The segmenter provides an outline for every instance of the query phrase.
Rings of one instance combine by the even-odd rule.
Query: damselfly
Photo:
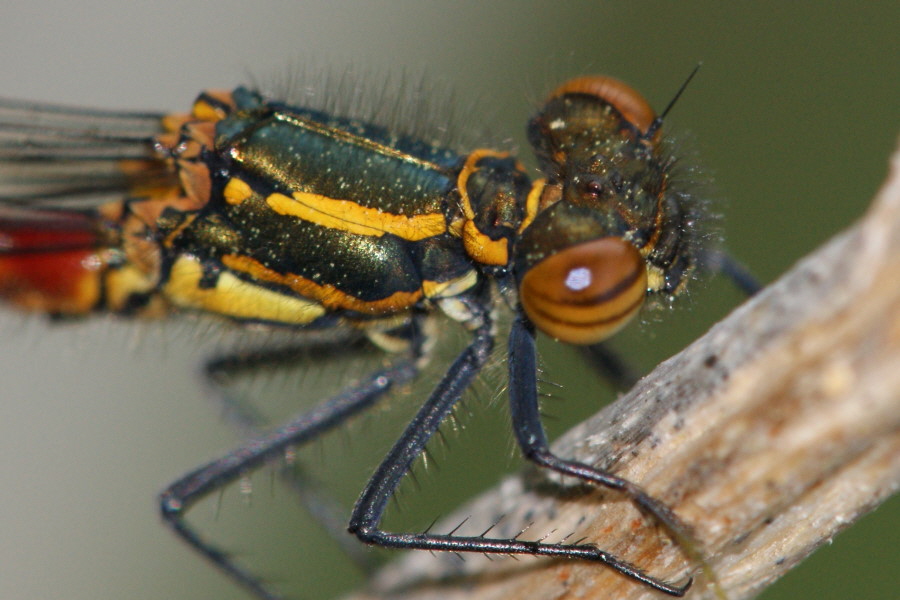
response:
[[[397,548],[560,557],[602,563],[661,592],[681,597],[690,585],[665,582],[589,543],[561,543],[433,533],[395,533],[380,527],[390,497],[491,354],[496,338],[496,312],[510,306],[514,314],[508,340],[509,397],[516,438],[525,456],[541,466],[588,483],[620,491],[679,540],[691,540],[686,528],[666,506],[635,484],[605,471],[552,454],[539,415],[535,339],[536,329],[564,342],[588,346],[601,343],[634,317],[649,298],[671,299],[682,292],[707,257],[703,204],[677,185],[675,161],[661,127],[671,104],[659,117],[635,90],[609,77],[576,78],[555,89],[528,125],[528,135],[544,175],[533,181],[519,162],[507,153],[482,148],[464,154],[362,119],[276,101],[247,88],[201,94],[188,115],[122,113],[9,101],[0,102],[0,158],[4,185],[0,205],[0,296],[20,308],[68,318],[103,312],[129,317],[159,318],[178,312],[203,313],[243,325],[295,331],[298,338],[323,331],[326,345],[362,335],[394,357],[389,363],[291,422],[182,477],[163,492],[159,501],[166,523],[201,554],[262,599],[278,597],[258,577],[212,545],[183,519],[188,507],[252,469],[336,427],[419,374],[431,339],[426,324],[442,315],[460,324],[471,336],[361,492],[348,527],[362,542]],[[281,350],[210,361],[206,372],[236,371],[287,358]],[[717,259],[740,285],[753,286],[729,261]]]

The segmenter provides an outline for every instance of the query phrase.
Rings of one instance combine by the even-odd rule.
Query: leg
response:
[[[515,539],[494,539],[481,536],[470,537],[424,533],[394,533],[381,530],[379,525],[390,498],[415,459],[477,373],[488,359],[494,341],[488,316],[484,314],[484,324],[477,329],[469,346],[459,355],[436,388],[373,475],[356,504],[350,520],[350,531],[367,543],[396,548],[459,552],[474,552],[492,554],[525,554],[529,555],[574,558],[603,563],[658,590],[677,596],[683,595],[688,586],[676,587],[644,575],[635,567],[623,562],[591,545],[555,544]],[[520,367],[513,370],[515,376],[524,376],[535,382],[533,344],[530,363],[520,357],[514,361]],[[648,498],[647,502],[658,508],[658,504]]]
[[[313,335],[297,344],[273,349],[262,348],[215,357],[204,363],[203,374],[223,407],[225,415],[248,438],[259,438],[272,424],[246,399],[232,392],[232,380],[243,375],[262,371],[289,368],[298,364],[314,369],[315,365],[338,358],[372,353],[373,345],[359,333],[351,336]],[[308,475],[300,465],[287,463],[277,470],[279,477],[296,496],[302,506],[363,572],[371,572],[376,565],[371,554],[346,531],[348,508],[335,500],[319,481]],[[408,341],[411,349],[418,334],[416,327],[410,325],[395,333]]]
[[[539,465],[592,484],[620,491],[633,501],[638,508],[649,514],[667,529],[670,534],[694,558],[696,546],[686,528],[666,506],[629,481],[578,462],[561,459],[552,453],[540,420],[536,374],[536,356],[533,326],[523,317],[517,317],[513,323],[509,343],[509,371],[511,414],[518,443],[527,458]],[[573,558],[580,558],[605,563],[621,573],[668,594],[681,597],[690,586],[691,580],[683,586],[675,586],[644,574],[638,568],[618,560],[590,544],[570,546],[554,545],[558,555]]]
[[[355,386],[327,400],[301,416],[266,435],[258,437],[242,447],[188,474],[168,487],[160,496],[160,506],[164,521],[185,541],[219,568],[259,597],[268,600],[274,600],[279,597],[272,592],[254,575],[238,565],[225,553],[208,542],[185,521],[185,514],[192,504],[238,478],[243,474],[284,453],[288,447],[300,445],[339,425],[352,416],[369,407],[393,387],[411,380],[417,373],[417,360],[422,356],[419,342],[414,344],[413,357],[398,360],[392,365],[373,374]]]
[[[755,295],[762,287],[745,266],[736,260],[733,256],[723,249],[706,252],[702,257],[702,262],[712,271],[725,275],[735,286],[740,291],[749,297]]]
[[[286,369],[301,364],[308,367],[318,362],[370,352],[372,347],[363,336],[349,338],[305,340],[300,344],[270,348],[260,348],[213,357],[205,362],[202,369],[204,379],[210,386],[226,417],[245,435],[256,437],[273,425],[247,399],[233,393],[231,389],[236,378],[246,374],[258,373],[264,370]]]
[[[589,365],[604,379],[611,384],[618,390],[629,390],[640,378],[639,373],[604,342],[581,347],[581,354]]]
[[[352,512],[349,530],[363,541],[389,547],[414,548],[432,548],[427,544],[421,546],[407,540],[411,536],[394,534],[382,531],[378,527],[389,500],[414,461],[424,450],[427,443],[460,398],[471,382],[490,357],[494,339],[491,329],[493,325],[487,313],[476,306],[472,308],[479,312],[482,322],[476,330],[472,341],[455,360],[432,393],[379,466],[366,485]],[[435,538],[441,536],[424,536],[428,538]]]

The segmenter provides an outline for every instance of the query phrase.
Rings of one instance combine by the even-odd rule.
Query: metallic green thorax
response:
[[[216,121],[213,147],[204,146],[199,158],[208,170],[211,192],[205,206],[175,230],[163,249],[170,265],[180,254],[199,258],[204,272],[199,283],[215,291],[220,274],[229,273],[257,289],[318,304],[325,310],[301,325],[332,324],[336,317],[362,322],[404,313],[475,288],[489,278],[520,278],[536,263],[571,246],[611,235],[632,242],[647,262],[649,292],[676,294],[694,267],[694,207],[684,195],[669,190],[670,161],[663,157],[654,139],[648,139],[609,103],[590,95],[570,94],[552,98],[530,123],[528,133],[547,179],[532,183],[515,160],[495,151],[479,150],[463,156],[416,139],[393,135],[385,128],[308,109],[267,101],[243,88],[236,89]],[[180,305],[216,311],[217,303],[191,297]]]
[[[322,302],[333,315],[362,320],[405,312],[435,297],[463,292],[480,282],[479,266],[467,255],[460,239],[464,216],[457,184],[461,172],[467,169],[466,189],[474,205],[478,230],[506,244],[521,220],[530,183],[515,161],[486,157],[467,168],[465,156],[413,139],[393,136],[384,128],[266,101],[241,87],[233,93],[235,106],[215,126],[215,147],[205,149],[202,159],[209,169],[212,185],[211,199],[192,222],[174,237],[168,251],[202,256],[212,286],[218,273],[236,268],[226,258],[238,256],[253,266],[253,271],[237,271],[238,277],[281,293]],[[274,194],[288,201],[296,196],[319,212],[319,202],[338,201],[343,203],[332,221],[322,222],[274,210],[270,201]],[[237,179],[251,189],[238,203],[226,200],[226,187]],[[418,234],[416,217],[439,222],[439,230]],[[389,224],[393,217],[412,219],[413,224],[402,230]],[[359,232],[343,221],[372,226],[372,231]],[[306,291],[313,288],[327,296],[327,301]]]

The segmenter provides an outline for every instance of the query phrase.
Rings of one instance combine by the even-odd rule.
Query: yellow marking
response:
[[[648,264],[647,269],[647,288],[651,291],[658,291],[665,286],[665,273],[657,267]],[[645,253],[641,252],[642,256]]]
[[[192,105],[192,115],[196,120],[215,121],[219,121],[227,116],[227,111],[223,108],[210,103],[201,97]],[[206,90],[204,95],[230,107],[233,108],[234,104],[232,96],[230,92],[223,90]]]
[[[223,116],[220,110],[216,108],[204,101],[200,100],[200,101],[195,102],[192,108],[192,116],[196,119],[200,120],[219,121]]]
[[[656,210],[653,223],[651,236],[640,249],[641,255],[646,258],[655,248],[661,237],[663,230],[663,224],[664,212],[662,206],[666,188],[665,180],[659,193],[656,198]],[[631,215],[625,214],[626,218]]]
[[[506,239],[494,240],[478,230],[474,221],[476,217],[467,190],[468,179],[477,168],[477,163],[483,158],[487,157],[506,158],[510,154],[486,149],[478,149],[469,154],[457,178],[457,187],[461,197],[461,205],[465,221],[462,234],[465,249],[468,255],[474,260],[482,264],[502,266],[508,264],[508,245]]]
[[[245,182],[233,176],[226,185],[223,191],[224,198],[228,204],[235,205],[239,205],[253,195],[253,191],[249,185]]]
[[[466,221],[463,230],[463,242],[467,253],[472,259],[481,264],[501,266],[508,264],[508,243],[506,239],[494,240],[479,231],[473,221]]]
[[[115,269],[110,269],[105,276],[104,288],[107,307],[114,311],[124,310],[127,301],[132,295],[151,292],[156,284],[155,278],[133,264],[126,264],[125,266]]]
[[[397,313],[409,308],[422,298],[422,291],[406,292],[396,292],[385,298],[371,301],[361,300],[328,284],[320,284],[296,274],[283,274],[269,269],[254,259],[240,255],[224,255],[221,260],[230,269],[247,274],[254,279],[285,286],[302,296],[314,300],[329,310],[350,310],[371,315],[383,315]]]
[[[289,296],[243,281],[231,273],[223,272],[219,275],[215,287],[207,289],[199,287],[203,273],[198,259],[182,256],[175,261],[163,290],[172,303],[182,307],[188,307],[238,319],[269,321],[297,325],[306,325],[327,312],[323,306],[315,302]]]
[[[525,216],[520,226],[516,233],[522,233],[533,221],[539,211],[540,200],[546,184],[546,179],[542,178],[532,182],[532,187],[527,196],[525,208]]]
[[[207,96],[216,100],[221,104],[226,106],[232,109],[236,106],[233,98],[232,91],[227,89],[207,89],[202,93]]]
[[[316,224],[350,233],[376,237],[389,233],[410,241],[417,241],[438,235],[446,231],[446,224],[442,214],[436,213],[415,216],[397,215],[384,212],[378,209],[364,207],[352,201],[336,199],[317,194],[305,192],[293,192],[293,198],[277,193],[270,195],[266,200],[269,206],[279,214],[292,216]]]
[[[470,270],[461,276],[444,282],[438,282],[425,280],[422,285],[425,296],[429,298],[451,297],[458,295],[474,286],[477,281],[477,272],[474,270]]]
[[[176,226],[170,230],[162,240],[163,246],[167,248],[173,248],[177,239],[185,229],[187,229],[198,217],[200,213],[194,212],[185,213],[181,222]]]
[[[487,149],[478,149],[471,152],[466,159],[463,167],[460,171],[457,180],[457,187],[461,197],[462,206],[464,217],[468,220],[473,220],[476,216],[472,208],[470,198],[467,191],[467,186],[468,180],[472,173],[478,168],[477,164],[482,158],[489,157],[493,157],[501,159],[509,157],[509,153],[503,152],[498,152]]]

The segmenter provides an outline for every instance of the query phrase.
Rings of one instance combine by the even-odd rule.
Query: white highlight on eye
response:
[[[585,267],[578,267],[571,270],[567,275],[565,280],[565,284],[567,288],[573,291],[582,291],[591,285],[592,277],[591,271]]]

